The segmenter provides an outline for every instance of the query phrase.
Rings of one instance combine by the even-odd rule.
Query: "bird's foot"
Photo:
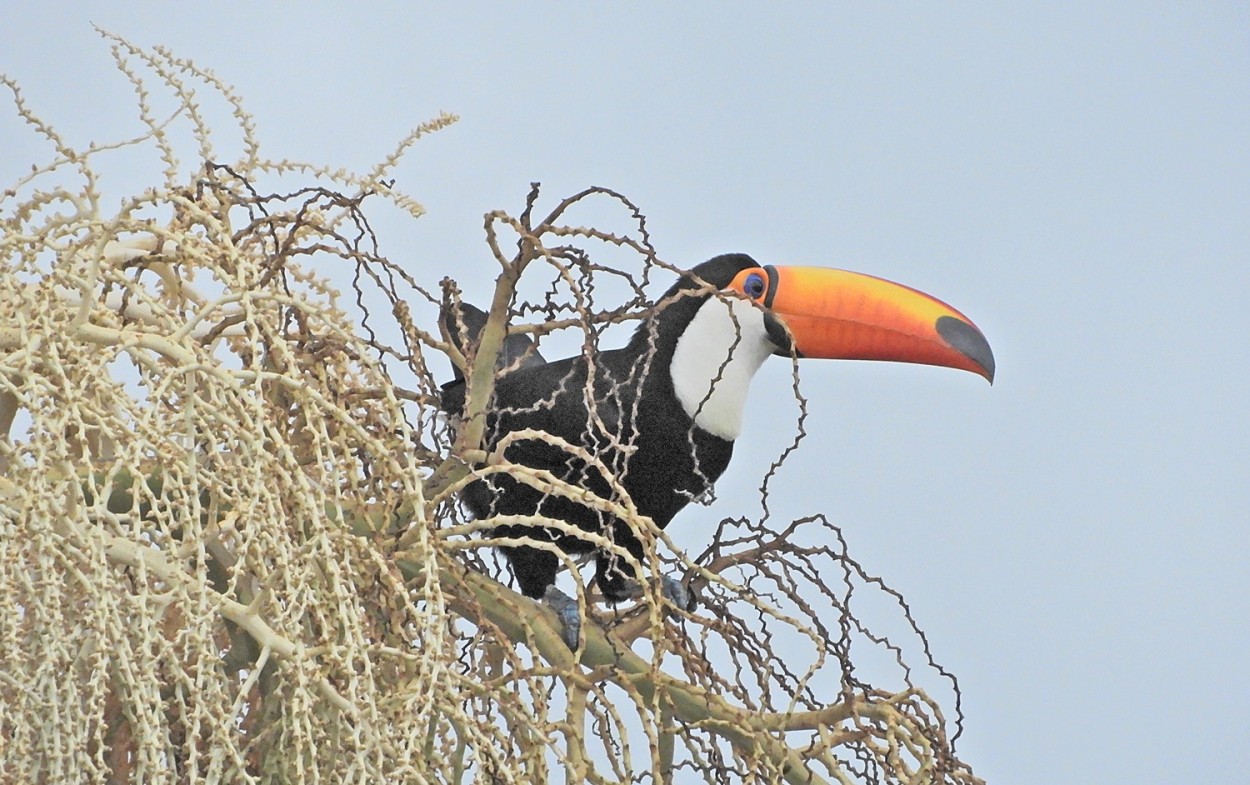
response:
[[[694,598],[680,581],[668,575],[661,577],[661,586],[662,594],[680,610],[689,613],[695,609]]]
[[[685,612],[692,612],[696,606],[693,598],[685,587],[678,579],[667,575],[660,578],[661,595],[679,609]],[[630,579],[625,585],[625,590],[620,594],[620,599],[640,599],[644,594],[642,585],[638,581]]]
[[[582,623],[582,619],[577,600],[567,595],[552,585],[547,588],[542,599],[554,612],[561,626],[561,636],[570,650],[576,651],[578,647]]]

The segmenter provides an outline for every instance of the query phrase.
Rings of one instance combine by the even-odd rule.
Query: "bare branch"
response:
[[[18,118],[51,152],[0,196],[0,595],[0,734],[6,775],[17,781],[178,782],[410,781],[520,783],[558,779],[589,782],[980,782],[953,749],[963,720],[959,690],[900,594],[853,559],[840,530],[820,514],[781,524],[767,507],[768,483],[797,445],[803,426],[763,480],[763,516],[723,520],[700,553],[683,554],[628,495],[629,460],[638,439],[619,391],[653,373],[650,351],[621,379],[597,360],[619,324],[654,344],[658,291],[678,268],[659,258],[640,209],[621,193],[595,186],[551,204],[532,183],[516,216],[498,209],[483,216],[484,252],[465,275],[497,275],[484,327],[468,342],[433,327],[461,298],[450,264],[390,260],[368,217],[379,200],[418,216],[422,205],[386,181],[423,136],[454,121],[446,113],[419,125],[364,174],[260,156],[254,124],[237,95],[210,71],[163,49],[146,49],[101,31],[134,91],[141,136],[77,149],[31,109],[15,81],[5,78]],[[492,434],[498,379],[523,363],[504,347],[554,344],[565,334],[585,357],[586,379],[567,390],[582,401],[593,437],[579,442],[531,428]],[[570,652],[553,612],[515,592],[496,548],[523,545],[557,556],[585,617],[582,646]],[[458,499],[501,479],[592,510],[637,534],[642,556],[612,535],[536,515],[467,516]],[[647,578],[678,571],[699,603],[693,612],[675,608],[647,579],[631,601],[612,606],[582,579],[587,557],[563,551],[559,538],[578,539]],[[151,150],[161,183],[105,211],[98,176],[118,148]],[[513,461],[509,448],[537,442],[600,475],[593,487]],[[593,203],[621,211],[625,231],[579,225],[578,210]],[[458,418],[438,408],[453,367],[468,381]],[[212,100],[226,108],[235,127],[209,128]],[[172,129],[187,128],[195,142],[185,156]],[[232,165],[210,159],[233,146]],[[330,278],[352,287],[344,299]]]

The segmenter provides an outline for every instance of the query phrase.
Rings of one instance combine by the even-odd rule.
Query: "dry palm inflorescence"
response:
[[[454,280],[429,288],[384,256],[365,208],[377,204],[415,218],[422,208],[387,179],[413,142],[455,120],[445,115],[418,127],[367,175],[260,157],[252,122],[234,93],[211,73],[160,48],[147,51],[105,32],[120,71],[134,85],[143,134],[119,144],[74,148],[29,108],[16,82],[4,77],[19,121],[52,149],[51,157],[0,192],[0,772],[0,782],[689,782],[978,782],[952,750],[951,725],[924,687],[935,681],[959,703],[953,679],[936,664],[903,599],[850,558],[839,530],[820,515],[795,521],[726,520],[704,552],[684,557],[652,526],[646,571],[684,570],[701,604],[692,614],[665,611],[654,591],[631,608],[590,607],[584,646],[570,653],[548,611],[513,592],[492,550],[491,521],[465,520],[454,496],[477,472],[526,471],[482,450],[480,428],[451,433],[439,413],[432,361],[490,378],[508,321],[540,338],[551,329],[572,330],[591,349],[606,326],[645,315],[651,277],[668,281],[637,208],[610,190],[589,188],[535,220],[536,186],[519,215],[487,214],[487,245],[498,266],[494,312],[479,349],[466,357],[417,314],[460,297]],[[101,181],[110,155],[138,149],[157,153],[163,182],[118,204],[107,201]],[[224,101],[234,116],[241,154],[228,163],[218,159],[198,89]],[[567,223],[566,213],[593,199],[621,209],[633,229],[613,234]],[[903,623],[900,645],[853,613],[852,596],[884,599]],[[880,688],[856,664],[875,657],[894,681]],[[177,153],[180,128],[197,146],[188,171]],[[469,402],[469,415],[489,404],[489,382]],[[916,672],[904,661],[904,643],[924,653]],[[332,280],[349,282],[351,301],[342,303]],[[523,298],[520,276],[545,288]]]

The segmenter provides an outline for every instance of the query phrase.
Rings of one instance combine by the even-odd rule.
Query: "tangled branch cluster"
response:
[[[385,179],[415,139],[454,120],[446,116],[420,127],[365,176],[261,158],[248,114],[228,87],[192,63],[109,36],[119,68],[135,86],[145,134],[125,144],[156,150],[165,182],[110,209],[101,193],[100,166],[116,145],[75,150],[27,108],[15,82],[4,78],[24,121],[55,153],[0,196],[0,604],[0,771],[5,781],[174,782],[192,781],[633,782],[978,782],[953,752],[949,724],[894,642],[856,614],[853,598],[875,593],[906,619],[907,646],[922,646],[925,674],[943,676],[902,599],[850,558],[838,529],[819,516],[778,527],[751,520],[724,521],[706,552],[687,559],[644,519],[635,523],[652,534],[645,572],[678,561],[701,603],[693,614],[669,615],[653,592],[628,609],[591,606],[585,645],[569,652],[549,611],[511,591],[491,548],[491,520],[464,520],[455,492],[484,471],[528,472],[483,449],[480,427],[449,433],[436,409],[438,373],[450,358],[472,381],[466,423],[488,408],[496,354],[510,328],[540,338],[554,329],[579,330],[589,351],[608,325],[646,316],[652,274],[662,267],[639,210],[617,193],[595,188],[565,200],[538,221],[536,186],[519,215],[487,214],[486,239],[499,271],[490,319],[478,345],[466,353],[418,316],[418,306],[443,307],[460,296],[454,280],[427,289],[381,252],[364,207],[382,199],[416,217],[421,207]],[[232,106],[242,141],[239,160],[218,164],[194,85],[208,86]],[[588,200],[609,200],[630,215],[635,231],[620,235],[573,225],[566,216]],[[183,171],[168,132],[172,123],[189,123],[198,146],[194,171]],[[887,653],[896,677],[884,686],[856,670],[866,652]],[[155,77],[175,99],[177,111],[158,119],[143,80]],[[352,281],[353,303],[341,304],[330,278]],[[628,263],[597,264],[607,247],[629,256]],[[306,183],[285,190],[258,185],[293,177]]]

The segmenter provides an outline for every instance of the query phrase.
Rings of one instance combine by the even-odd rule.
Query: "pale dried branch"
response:
[[[484,217],[485,262],[499,265],[486,326],[471,347],[433,330],[434,310],[459,300],[455,280],[431,287],[385,255],[368,221],[368,205],[381,198],[417,216],[421,205],[386,182],[415,141],[455,120],[446,114],[420,125],[367,174],[260,157],[253,121],[234,92],[210,71],[161,49],[146,50],[103,32],[135,94],[143,135],[79,150],[34,113],[10,79],[18,116],[53,152],[0,196],[0,554],[0,674],[0,733],[6,776],[98,782],[533,781],[560,774],[579,781],[980,782],[957,757],[934,685],[960,700],[900,595],[852,560],[837,528],[818,515],[775,528],[750,518],[723,522],[705,553],[684,555],[636,509],[611,465],[589,446],[526,430],[486,444],[499,351],[511,333],[542,339],[570,329],[592,359],[608,326],[648,320],[656,313],[652,279],[677,269],[658,257],[639,208],[616,191],[595,187],[561,200],[542,218],[540,189],[532,184],[519,215],[494,210]],[[641,560],[603,534],[528,515],[466,520],[455,496],[471,482],[501,474],[631,523],[645,546]],[[676,612],[649,582],[633,604],[610,608],[582,583],[583,561],[498,527],[520,523],[580,536],[645,576],[680,569],[701,603],[693,613]],[[570,652],[550,611],[511,590],[493,547],[525,543],[558,552],[586,617],[582,647]],[[135,144],[154,147],[164,182],[106,212],[97,193],[110,151]],[[542,440],[604,475],[606,497],[506,460],[507,446],[521,440]],[[208,109],[215,94],[236,122],[241,149],[236,165],[213,162]],[[437,406],[449,362],[469,379],[464,416],[453,434]],[[628,215],[632,230],[617,234],[577,223],[576,212],[586,200],[607,200]],[[902,632],[859,611],[865,594],[894,605]],[[168,129],[187,122],[197,143],[184,165]],[[351,270],[353,298],[343,306],[327,272]],[[894,669],[871,679],[856,667],[875,656]],[[637,434],[611,433],[602,417],[597,424],[624,454]],[[40,187],[67,172],[79,187]],[[163,97],[177,108],[163,120],[154,108]],[[593,397],[594,362],[583,395]]]

